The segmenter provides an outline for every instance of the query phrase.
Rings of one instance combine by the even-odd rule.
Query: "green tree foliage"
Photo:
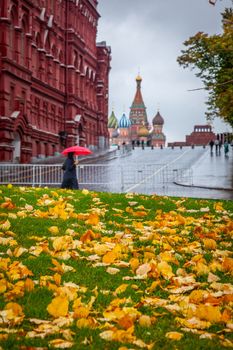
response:
[[[222,34],[210,36],[202,32],[198,33],[183,43],[187,49],[181,51],[182,55],[177,58],[178,63],[185,68],[197,69],[196,76],[200,77],[204,84],[204,88],[208,91],[207,110],[206,115],[208,120],[212,120],[215,116],[220,117],[226,122],[233,126],[233,8],[229,9],[226,9],[222,15],[222,25],[223,29]]]

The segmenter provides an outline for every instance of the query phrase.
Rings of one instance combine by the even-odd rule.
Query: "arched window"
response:
[[[47,54],[50,53],[51,48],[50,43],[50,41],[49,32],[46,39],[45,48]]]
[[[36,36],[36,44],[37,48],[41,48],[42,46],[40,33],[37,33]]]
[[[42,47],[42,44],[41,37],[40,33],[37,33],[36,36],[36,41],[37,51],[36,64],[36,74],[40,79],[40,67],[41,63],[40,58],[40,51],[37,50],[43,48]]]
[[[17,26],[18,22],[18,10],[16,6],[14,4],[11,9],[10,18],[11,18],[10,31],[10,44],[11,56],[13,60],[17,60],[17,54],[18,48],[17,35],[15,30],[15,26]]]
[[[58,52],[55,44],[53,44],[52,49],[52,54],[54,59],[58,58],[57,57],[57,52]]]
[[[27,53],[26,36],[26,24],[24,20],[22,20],[22,24],[21,41],[21,50],[20,48],[21,55],[21,59],[22,65],[26,65],[26,56],[27,58],[26,53]]]
[[[21,23],[22,30],[21,35],[20,51],[21,57],[21,61],[22,65],[25,65],[28,69],[29,65],[29,57],[28,50],[27,37],[26,35],[29,31],[29,21],[28,14],[25,13],[22,18]]]
[[[74,51],[73,60],[73,64],[75,68],[78,68],[78,54],[76,50]]]
[[[6,2],[2,1],[4,2],[1,1],[0,8],[0,17],[6,17],[7,16],[6,13],[6,9],[7,5],[6,7]]]
[[[59,55],[59,59],[60,63],[63,63],[63,54],[62,50],[60,50]]]

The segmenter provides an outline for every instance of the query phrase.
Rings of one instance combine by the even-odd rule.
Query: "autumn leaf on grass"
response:
[[[136,340],[136,338],[133,334],[134,330],[134,325],[126,330],[117,330],[119,329],[112,330],[108,330],[101,333],[98,335],[103,339],[109,341],[117,341],[125,343],[131,343]]]
[[[108,246],[110,245],[104,244],[98,244],[98,243],[94,245],[94,250],[95,254],[96,254],[100,256],[104,255],[109,251],[112,249]]]
[[[180,340],[183,336],[183,334],[178,332],[167,332],[165,336],[169,339],[174,340]]]
[[[135,271],[139,266],[139,264],[140,264],[138,259],[136,258],[131,258],[129,262],[131,267],[134,273]]]
[[[56,285],[59,286],[61,283],[61,275],[59,273],[55,273],[53,277],[54,280]]]
[[[52,258],[52,262],[55,266],[54,268],[50,268],[50,270],[57,272],[61,274],[66,273],[64,272],[75,271],[75,269],[71,266],[64,264],[65,263],[60,264],[57,260],[53,259]]]
[[[217,248],[217,244],[215,240],[208,238],[204,238],[203,241],[205,249],[210,250],[215,250]]]
[[[208,292],[204,290],[195,290],[190,293],[189,298],[190,303],[198,304],[203,302],[205,298],[208,294]]]
[[[222,202],[216,202],[218,203],[214,203],[214,209],[217,211],[224,211],[223,204]]]
[[[114,295],[120,294],[124,292],[125,292],[129,285],[127,284],[123,284],[118,287],[116,289],[113,294]]]
[[[48,231],[53,234],[58,234],[59,232],[59,228],[56,226],[52,226],[48,228]]]
[[[146,290],[147,293],[152,293],[159,285],[160,287],[161,281],[159,280],[155,280],[157,281],[153,281],[150,287],[149,286]]]
[[[24,248],[19,246],[18,248],[17,246],[13,252],[13,256],[17,257],[17,258],[21,256],[22,254],[28,251],[28,249]]]
[[[147,213],[144,211],[134,211],[136,212],[132,212],[132,215],[135,217],[142,217],[147,216]]]
[[[18,261],[14,261],[9,267],[7,273],[8,277],[12,280],[15,280],[24,278],[29,276],[33,276],[32,270],[31,272],[25,265]]]
[[[175,256],[174,257],[174,253],[167,251],[163,252],[162,251],[159,255],[160,260],[162,261],[171,262],[177,265],[179,265],[179,263]]]
[[[27,278],[24,283],[24,286],[25,290],[29,292],[33,290],[34,288],[34,284],[33,280],[32,280],[29,278]]]
[[[195,317],[193,317],[189,319],[185,319],[177,317],[176,316],[175,321],[176,321],[183,326],[188,328],[191,329],[205,329],[210,327],[211,326],[211,322],[207,321],[203,321]]]
[[[115,260],[119,259],[119,258],[121,254],[121,247],[120,245],[116,245],[113,249],[113,250],[108,252],[104,255],[102,259],[103,263],[107,264],[111,264],[116,261]]]
[[[88,308],[85,306],[80,306],[76,308],[74,308],[74,318],[86,318],[88,317],[90,312],[89,308]]]
[[[209,273],[210,272],[210,268],[205,264],[200,261],[198,261],[194,269],[197,273],[197,275],[204,275]]]
[[[106,272],[112,275],[114,275],[120,272],[121,271],[117,268],[108,267],[106,270]]]
[[[218,276],[210,272],[208,275],[208,277],[207,281],[210,283],[219,281],[220,279]]]
[[[112,264],[118,257],[118,255],[113,251],[109,251],[111,252],[108,252],[104,255],[102,261],[104,262],[102,263],[108,264]]]
[[[1,208],[4,208],[10,210],[16,208],[16,207],[12,202],[10,198],[5,198],[5,202],[1,204]]]
[[[204,320],[208,321],[212,323],[217,323],[222,322],[222,315],[218,306],[206,305],[200,304],[202,305],[198,305],[195,312],[195,316],[202,320]]]
[[[18,304],[13,302],[11,302],[7,304],[6,305],[4,309],[5,310],[0,311],[1,323],[5,323],[9,325],[15,325],[20,324],[23,320],[25,316],[24,315],[21,305]]]
[[[138,204],[139,203],[135,201],[131,201],[127,203],[131,206],[134,206]]]
[[[62,296],[59,296],[55,297],[49,305],[48,304],[47,310],[49,314],[56,318],[59,317],[64,317],[66,316],[68,312],[69,302],[67,298]]]
[[[222,267],[224,271],[229,272],[232,274],[233,274],[233,258],[225,257],[222,264]]]
[[[94,226],[98,224],[99,222],[99,216],[95,213],[91,213],[88,218],[85,222],[85,224],[88,224]]]
[[[148,272],[152,271],[151,270],[151,265],[148,263],[146,263],[141,265],[137,268],[136,273],[136,275],[145,276],[147,276]]]
[[[138,321],[140,326],[143,327],[147,328],[151,326],[152,323],[151,320],[150,316],[146,315],[141,315]]]
[[[7,289],[8,283],[6,279],[0,279],[0,294],[4,293]]]
[[[60,338],[49,341],[49,345],[54,348],[63,349],[71,348],[74,344],[73,342],[67,340],[59,339]]]
[[[75,300],[73,304],[74,318],[87,318],[89,316],[90,310],[88,307],[81,302],[81,298],[79,298]]]
[[[128,329],[134,325],[134,321],[131,316],[126,314],[126,315],[121,318],[118,320],[117,321],[118,325],[122,328],[127,330]]]
[[[165,261],[159,262],[157,266],[158,270],[165,279],[169,279],[174,276],[174,273],[172,271],[172,267]]]
[[[80,241],[84,243],[92,240],[98,239],[100,236],[100,234],[98,233],[96,233],[91,230],[87,230],[80,238]]]
[[[92,317],[87,317],[89,318],[82,318],[78,319],[76,323],[77,327],[81,329],[82,328],[94,328],[98,326],[98,324],[96,320]]]
[[[11,224],[9,220],[4,221],[0,222],[0,230],[6,231],[9,230],[10,226],[11,228]]]
[[[73,238],[70,236],[66,235],[54,239],[53,243],[53,247],[55,251],[68,250],[66,249],[72,248]]]
[[[34,210],[34,207],[33,206],[26,203],[24,208],[25,210],[30,212]]]

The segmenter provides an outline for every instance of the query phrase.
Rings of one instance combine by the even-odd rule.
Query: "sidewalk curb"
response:
[[[233,188],[216,187],[211,187],[200,185],[190,185],[184,184],[174,181],[173,183],[176,185],[185,187],[196,188],[200,188],[214,190],[232,191],[233,191]]]

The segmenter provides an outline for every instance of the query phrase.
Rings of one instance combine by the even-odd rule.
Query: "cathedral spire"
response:
[[[130,119],[132,124],[141,125],[146,125],[147,127],[148,123],[146,109],[143,99],[141,91],[141,85],[142,79],[140,75],[138,73],[138,75],[136,78],[136,93],[132,104],[130,108]]]

